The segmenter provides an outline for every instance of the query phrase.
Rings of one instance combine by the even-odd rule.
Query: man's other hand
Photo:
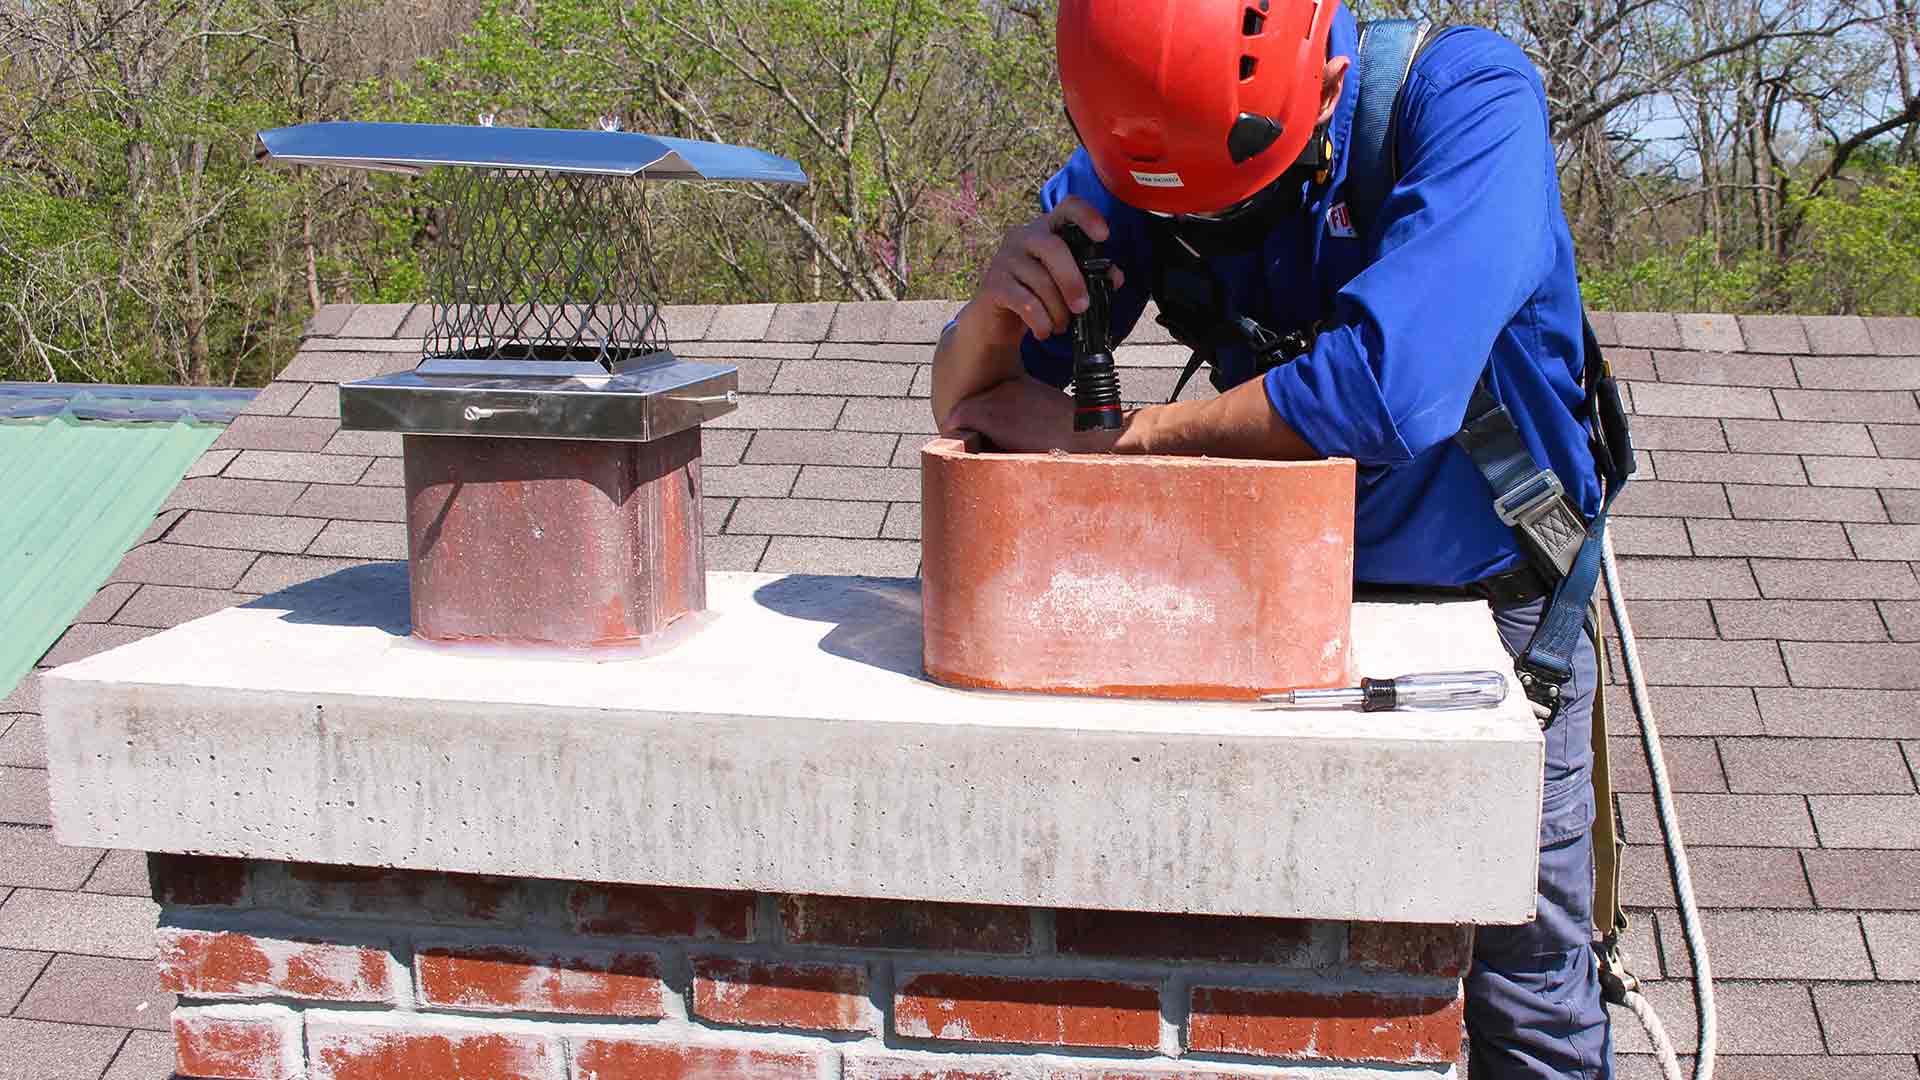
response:
[[[1080,453],[1109,452],[1125,431],[1073,431],[1074,406],[1071,396],[1028,376],[1006,380],[955,405],[941,433],[959,438],[970,432],[981,434],[996,450],[1020,452],[1039,452],[1058,450]]]
[[[971,307],[974,317],[988,323],[984,336],[998,344],[1017,344],[1023,333],[1030,330],[1038,341],[1069,330],[1071,317],[1086,310],[1089,302],[1085,281],[1071,251],[1058,232],[1069,222],[1077,225],[1095,242],[1105,242],[1110,232],[1102,215],[1086,201],[1070,195],[1047,214],[1007,233],[983,274]],[[1125,278],[1117,266],[1109,271],[1109,280],[1117,290]]]

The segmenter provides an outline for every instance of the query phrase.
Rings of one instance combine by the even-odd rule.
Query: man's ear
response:
[[[1330,121],[1340,96],[1344,81],[1351,68],[1351,58],[1344,56],[1337,56],[1329,60],[1324,71],[1320,110],[1317,123],[1323,125]]]

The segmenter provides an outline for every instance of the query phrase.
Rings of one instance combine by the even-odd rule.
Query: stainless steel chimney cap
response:
[[[650,442],[683,431],[733,411],[737,404],[737,369],[731,365],[680,359],[663,350],[615,364],[611,374],[597,363],[550,360],[523,360],[517,366],[499,361],[477,362],[427,358],[413,371],[347,383],[340,386],[341,428],[424,434]]]
[[[414,371],[343,384],[339,390],[342,428],[421,434],[630,441],[656,441],[723,415],[737,406],[738,376],[733,365],[681,360],[668,351],[644,247],[646,203],[638,188],[646,180],[722,180],[799,184],[808,178],[795,162],[750,148],[618,131],[327,121],[262,131],[259,156],[268,161],[419,174],[439,166],[442,237],[429,256],[434,318],[422,341],[425,357]]]

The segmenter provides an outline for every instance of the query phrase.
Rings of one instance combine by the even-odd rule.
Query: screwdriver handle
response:
[[[1496,671],[1456,672],[1416,674],[1390,679],[1362,679],[1362,712],[1382,711],[1400,708],[1449,709],[1483,708],[1498,705],[1507,695],[1506,676]]]

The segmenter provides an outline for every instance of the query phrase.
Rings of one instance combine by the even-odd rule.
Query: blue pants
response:
[[[1480,928],[1476,933],[1473,961],[1465,981],[1465,1017],[1470,1041],[1469,1078],[1475,1080],[1612,1080],[1613,1066],[1609,1018],[1602,1003],[1593,947],[1591,907],[1594,867],[1589,830],[1596,810],[1591,787],[1591,723],[1598,668],[1591,646],[1583,640],[1562,712],[1545,735],[1545,781],[1540,842],[1537,917],[1522,926]],[[1544,600],[1496,610],[1495,621],[1509,652],[1523,650],[1542,612]]]

